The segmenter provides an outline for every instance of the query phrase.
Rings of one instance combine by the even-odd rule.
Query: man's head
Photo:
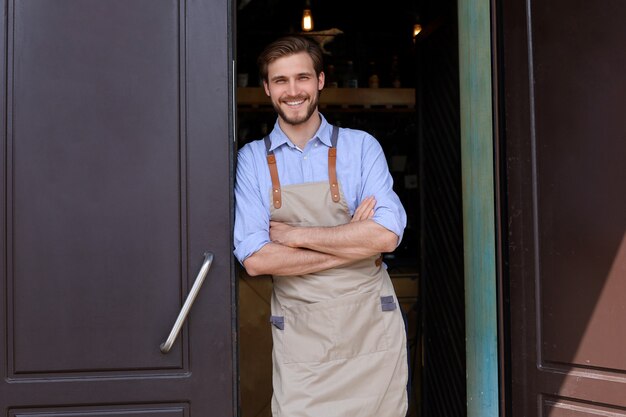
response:
[[[303,36],[287,36],[276,40],[268,45],[259,56],[258,61],[259,75],[264,82],[268,82],[268,65],[280,58],[289,56],[298,53],[303,52],[308,54],[313,62],[313,67],[317,77],[323,70],[323,54],[321,49],[317,43]]]
[[[320,49],[315,43],[303,37],[289,36],[278,40],[269,45],[259,57],[259,68],[266,94],[270,97],[273,106],[282,121],[293,126],[312,126],[319,122],[319,118],[311,118],[319,112],[317,108],[320,92],[324,85],[324,78],[322,56]]]

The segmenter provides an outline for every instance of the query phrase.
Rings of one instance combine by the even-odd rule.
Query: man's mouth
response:
[[[305,102],[305,99],[303,98],[297,98],[299,99],[283,100],[284,105],[285,104],[291,107],[295,107],[299,106]]]

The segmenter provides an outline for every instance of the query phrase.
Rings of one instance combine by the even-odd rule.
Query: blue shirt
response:
[[[406,223],[406,213],[397,195],[393,190],[393,183],[382,148],[376,139],[365,131],[340,128],[337,146],[337,177],[351,215],[363,199],[373,195],[376,200],[375,213],[372,220],[396,234],[400,243]],[[241,263],[248,257],[270,242],[269,235],[271,179],[267,163],[265,143],[262,139],[246,144],[238,153],[235,193],[235,201],[234,254]],[[328,181],[328,149],[331,145],[332,126],[321,115],[321,125],[311,140],[301,149],[294,145],[281,129],[277,121],[270,135],[271,147],[275,155],[281,186],[309,182]]]

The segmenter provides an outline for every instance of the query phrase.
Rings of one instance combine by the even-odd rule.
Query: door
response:
[[[626,178],[626,125],[623,118],[626,105],[626,28],[623,24],[626,2],[619,0],[599,2],[579,0],[528,1],[516,0],[502,4],[503,25],[504,111],[507,182],[511,327],[511,382],[510,415],[564,417],[601,416],[626,416],[626,325]]]
[[[233,273],[231,233],[231,108],[230,3],[226,0],[4,0],[2,52],[3,125],[2,166],[2,280],[0,350],[0,402],[2,415],[14,417],[55,416],[121,416],[199,417],[235,415],[233,316]],[[180,336],[166,355],[160,350],[203,263],[205,251],[213,254],[213,261]]]

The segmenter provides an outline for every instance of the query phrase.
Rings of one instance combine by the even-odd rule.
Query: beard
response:
[[[300,116],[288,116],[284,110],[280,106],[280,105],[273,101],[272,102],[274,109],[278,114],[282,120],[291,125],[297,125],[302,124],[308,121],[311,117],[317,108],[320,94],[319,90],[316,95],[312,97],[304,115]],[[291,101],[304,100],[308,98],[308,96],[297,96],[292,98],[289,97],[280,101]]]

